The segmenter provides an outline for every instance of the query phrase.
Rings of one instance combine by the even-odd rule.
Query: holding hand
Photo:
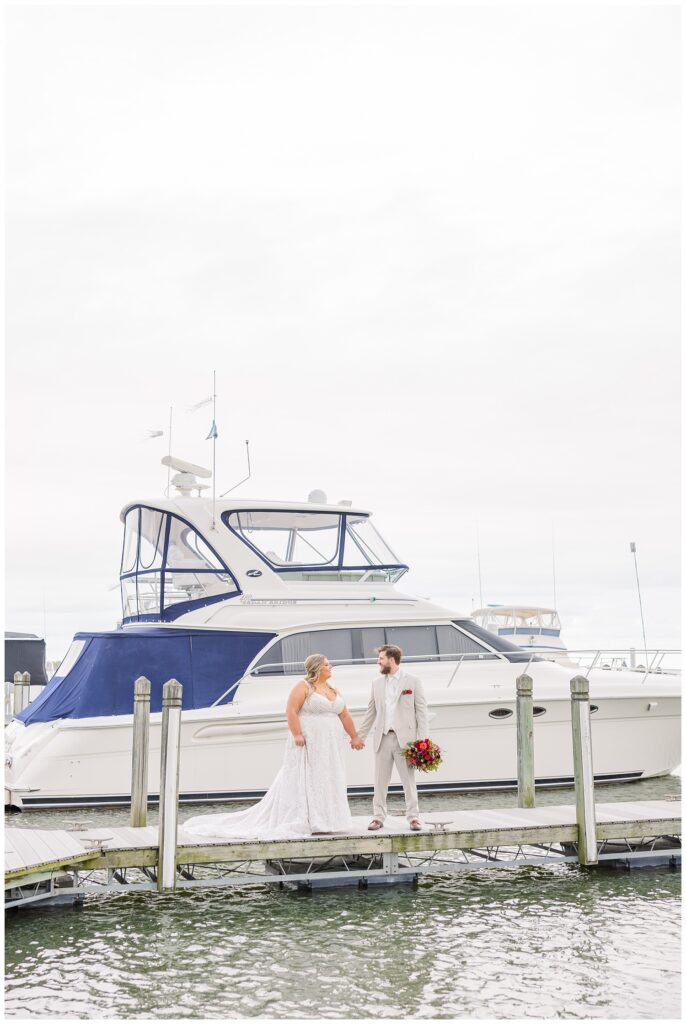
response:
[[[351,745],[352,749],[357,750],[362,750],[365,745],[363,740],[359,736],[355,736],[357,737],[351,738]]]

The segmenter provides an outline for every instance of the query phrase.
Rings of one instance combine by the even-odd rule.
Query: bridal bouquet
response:
[[[439,746],[428,738],[409,743],[402,752],[409,766],[423,772],[433,771],[437,770],[441,763],[441,751]]]

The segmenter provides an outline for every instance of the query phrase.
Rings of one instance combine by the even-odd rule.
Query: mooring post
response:
[[[157,875],[157,887],[159,892],[174,890],[176,882],[176,850],[177,844],[179,772],[182,694],[183,688],[181,683],[173,679],[166,682],[163,687],[159,819],[159,855]]]
[[[22,673],[18,672],[14,672],[13,681],[13,716],[16,717],[23,709],[22,701],[23,699],[23,680]]]
[[[132,760],[131,809],[131,827],[144,827],[147,823],[148,773],[149,729],[151,683],[146,677],[139,677],[134,684],[133,735]]]
[[[533,726],[533,679],[527,674],[522,674],[516,679],[517,751],[518,807],[535,807],[535,801]]]
[[[575,784],[576,815],[578,830],[578,860],[581,865],[597,864],[598,859],[595,812],[589,694],[589,681],[584,676],[576,675],[570,681],[574,776]]]
[[[23,695],[22,702],[22,710],[28,707],[31,702],[31,696],[30,692],[31,682],[31,677],[29,672],[25,671],[22,676]]]

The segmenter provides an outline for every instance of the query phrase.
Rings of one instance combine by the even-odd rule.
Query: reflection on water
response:
[[[79,910],[40,910],[9,915],[6,939],[7,1015],[14,1016],[237,1018],[248,1017],[401,1018],[538,1017],[666,1019],[679,1017],[679,875],[665,870],[600,873],[557,864],[548,868],[509,869],[422,879],[418,885],[390,889],[338,890],[308,895],[263,886],[243,890],[185,891],[171,897],[145,893],[92,898]],[[99,824],[127,823],[127,810],[33,812],[8,820],[11,825],[58,827],[78,816]],[[598,790],[599,800],[655,799],[679,793],[679,779],[670,778]],[[515,804],[514,793],[425,799],[425,810]],[[538,803],[572,803],[571,790],[540,793]],[[367,813],[369,800],[354,800],[353,813]],[[188,807],[182,817],[204,810]]]

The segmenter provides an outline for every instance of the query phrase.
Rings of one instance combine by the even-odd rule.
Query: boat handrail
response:
[[[444,663],[450,663],[454,660],[458,660],[458,666],[466,659],[480,660],[491,659],[507,660],[502,652],[485,650],[481,652],[469,652],[459,653],[408,655],[403,655],[403,664],[419,662]],[[257,665],[246,674],[253,676],[284,673],[288,670],[300,671],[303,666],[303,660],[297,661],[278,661]],[[349,659],[329,658],[330,664],[335,667],[361,665],[374,666],[377,658],[353,658]]]
[[[664,666],[663,663],[666,657],[675,657],[680,660],[682,650],[674,648],[585,648],[561,650],[547,650],[538,648],[535,653],[540,657],[556,663],[561,660],[565,662],[571,662],[583,668],[586,673],[599,669],[605,671],[632,671],[643,675],[643,681],[652,673],[671,675],[680,675],[680,667]],[[644,656],[645,664],[635,662],[640,655]]]
[[[618,648],[603,647],[571,648],[551,650],[542,647],[535,649],[535,653],[540,654],[545,657],[558,657],[571,654],[580,655],[591,655],[599,659],[603,656],[610,656],[616,658],[622,656],[630,661],[636,657],[643,655],[652,655],[649,665],[659,664],[666,655],[681,655],[681,648],[630,648],[626,647]]]
[[[643,665],[629,666],[623,658],[634,650],[630,648],[585,648],[554,651],[540,649],[522,652],[516,663],[522,664],[519,674],[526,673],[533,661],[547,661],[556,663],[560,660],[575,662],[575,656],[589,656],[591,660],[590,666],[582,665],[580,657],[578,663],[587,673],[596,667],[603,656],[612,655],[612,662],[601,662],[601,669],[616,671],[633,671],[644,674],[644,680],[650,672],[668,675],[679,675],[679,669],[662,668],[661,663],[667,655],[681,655],[680,649],[648,649],[647,653],[653,655],[647,671]],[[499,660],[511,663],[511,656],[521,652],[484,650],[479,652],[409,655],[403,656],[403,663],[425,662],[447,664],[456,663],[446,685],[446,689],[450,687],[463,663],[469,661]],[[218,698],[211,706],[218,706],[246,679],[252,676],[287,674],[301,671],[304,665],[302,661],[276,661],[258,665],[251,669]],[[364,658],[341,659],[329,658],[332,666],[343,667],[360,665],[373,666],[376,659]],[[621,664],[615,664],[620,656],[623,660]],[[528,653],[528,660],[523,662]]]

